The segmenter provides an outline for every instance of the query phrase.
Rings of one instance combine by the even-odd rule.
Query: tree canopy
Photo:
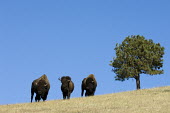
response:
[[[146,74],[150,75],[163,74],[163,69],[160,69],[163,67],[163,63],[164,47],[161,47],[160,43],[154,43],[153,40],[149,39],[150,40],[146,40],[144,36],[136,35],[132,35],[134,36],[130,36],[126,37],[122,44],[116,44],[115,50],[116,52],[116,57],[113,58],[113,60],[110,65],[113,67],[113,71],[114,71],[116,75],[115,78],[117,80],[123,81],[130,78],[135,78],[136,80],[137,85],[137,89],[140,89],[140,74]]]

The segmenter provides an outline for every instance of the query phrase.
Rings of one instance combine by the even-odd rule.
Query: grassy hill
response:
[[[145,89],[137,91],[133,91],[117,93],[104,95],[95,96],[91,97],[75,98],[68,100],[56,100],[43,102],[35,103],[16,104],[12,105],[1,105],[0,108],[0,113],[65,113],[115,113],[164,113],[170,113],[170,86],[166,87],[164,87],[149,89]]]

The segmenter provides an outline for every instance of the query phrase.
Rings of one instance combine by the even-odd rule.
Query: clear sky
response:
[[[116,43],[121,43],[128,35],[142,35],[147,39],[153,39],[154,43],[159,43],[165,47],[164,64],[164,74],[152,76],[148,75],[141,75],[141,89],[170,85],[170,76],[169,61],[168,57],[170,56],[170,40],[169,36],[170,32],[170,0],[49,0],[51,1],[43,0],[1,0],[0,3],[0,75],[1,81],[0,90],[0,104],[6,104],[25,103],[30,102],[30,95],[31,84],[33,80],[39,78],[41,75],[46,74],[51,84],[51,88],[47,100],[62,99],[62,94],[60,88],[61,84],[58,78],[62,76],[71,76],[75,85],[75,89],[70,98],[80,97],[81,91],[81,81],[90,74],[94,74],[98,82],[98,86],[96,91],[96,95],[101,95],[111,93],[134,90],[136,89],[136,83],[134,79],[130,79],[124,82],[116,81],[114,79],[115,74],[111,71],[112,67],[108,65],[115,55],[114,50]]]

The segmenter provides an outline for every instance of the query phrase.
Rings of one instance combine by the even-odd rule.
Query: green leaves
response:
[[[138,35],[133,35],[125,38],[125,40],[120,44],[116,44],[115,50],[116,52],[116,57],[112,60],[110,65],[113,67],[113,71],[117,74],[116,75],[115,79],[118,80],[124,81],[125,79],[134,78],[140,74],[142,74],[142,73],[151,75],[162,74],[163,72],[163,70],[159,70],[163,67],[163,58],[162,60],[164,53],[164,47],[161,47],[161,45],[159,43],[155,44],[152,39],[146,40],[145,37]]]

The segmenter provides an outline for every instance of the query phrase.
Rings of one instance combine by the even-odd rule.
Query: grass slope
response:
[[[0,113],[64,113],[62,112],[71,113],[126,113],[170,113],[170,86],[166,87],[163,87],[150,89],[146,89],[135,91],[124,92],[97,96],[80,98],[75,98],[68,100],[56,100],[43,102],[35,103],[16,104],[12,105],[1,105],[0,108]]]

